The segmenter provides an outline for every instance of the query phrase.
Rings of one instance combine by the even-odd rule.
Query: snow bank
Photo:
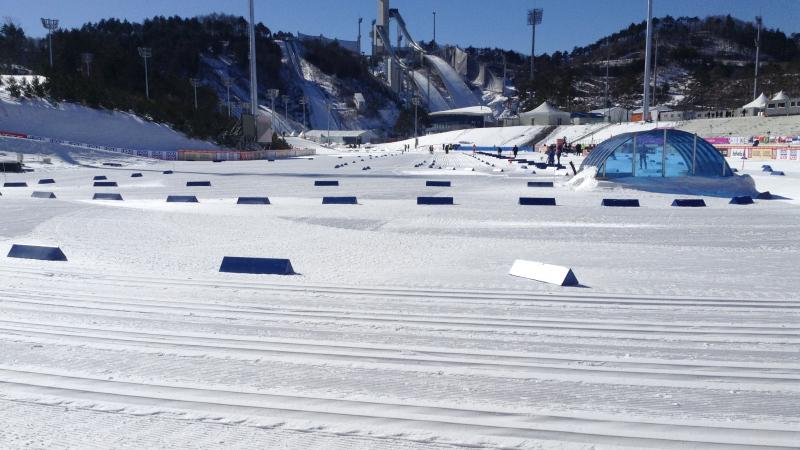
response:
[[[562,184],[562,186],[566,187],[576,192],[590,191],[594,189],[598,186],[598,182],[596,178],[598,171],[596,167],[589,165],[568,181]]]

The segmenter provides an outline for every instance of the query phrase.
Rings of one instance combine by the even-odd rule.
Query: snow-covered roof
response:
[[[472,106],[461,108],[448,110],[431,113],[429,115],[434,117],[439,116],[452,115],[475,116],[490,116],[494,114],[491,108],[484,106]]]
[[[669,112],[673,111],[673,109],[667,106],[661,105],[660,105],[649,108],[650,113],[651,112]],[[631,111],[635,114],[639,114],[643,113],[643,108],[641,107]]]
[[[327,137],[329,136],[334,137],[360,137],[371,134],[375,134],[369,130],[330,130],[332,131],[324,130],[309,130],[304,133],[303,137],[307,138],[320,137],[324,136]]]
[[[771,100],[774,101],[784,101],[789,100],[789,96],[783,91],[780,91],[779,93],[774,96]]]
[[[564,113],[562,111],[552,104],[546,101],[540,105],[536,108],[523,114],[539,113],[539,114],[544,113]]]
[[[764,109],[769,101],[765,94],[762,93],[760,96],[751,102],[743,106],[743,109]]]
[[[589,111],[592,113],[600,114],[604,115],[612,111],[623,111],[627,112],[628,110],[625,108],[617,106],[612,106],[612,107],[593,110]]]

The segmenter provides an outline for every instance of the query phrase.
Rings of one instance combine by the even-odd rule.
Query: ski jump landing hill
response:
[[[408,31],[404,20],[398,9],[389,9],[389,18],[394,19],[400,31],[412,49],[423,55],[425,61],[433,68],[444,87],[443,93],[437,84],[432,82],[427,74],[421,71],[413,70],[404,63],[392,46],[388,33],[388,25],[376,25],[376,37],[382,42],[388,58],[392,59],[404,72],[411,73],[416,88],[419,93],[426,101],[429,111],[433,112],[481,105],[481,101],[467,84],[458,72],[440,57],[429,53],[414,39]]]

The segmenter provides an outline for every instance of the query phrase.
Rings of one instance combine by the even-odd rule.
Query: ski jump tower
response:
[[[389,0],[377,0],[378,7],[377,18],[373,32],[374,39],[373,56],[384,60],[384,68],[387,78],[388,83],[395,92],[399,92],[401,88],[401,69],[398,64],[392,56],[392,49],[385,47],[391,43],[377,36],[389,36],[390,14],[390,7]]]

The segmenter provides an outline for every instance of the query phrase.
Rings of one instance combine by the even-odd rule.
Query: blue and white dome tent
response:
[[[655,129],[647,131],[627,133],[610,138],[595,147],[582,163],[581,169],[590,166],[596,167],[600,178],[640,177],[685,177],[689,176],[710,177],[731,177],[733,173],[723,156],[710,144],[695,134],[673,129]]]

